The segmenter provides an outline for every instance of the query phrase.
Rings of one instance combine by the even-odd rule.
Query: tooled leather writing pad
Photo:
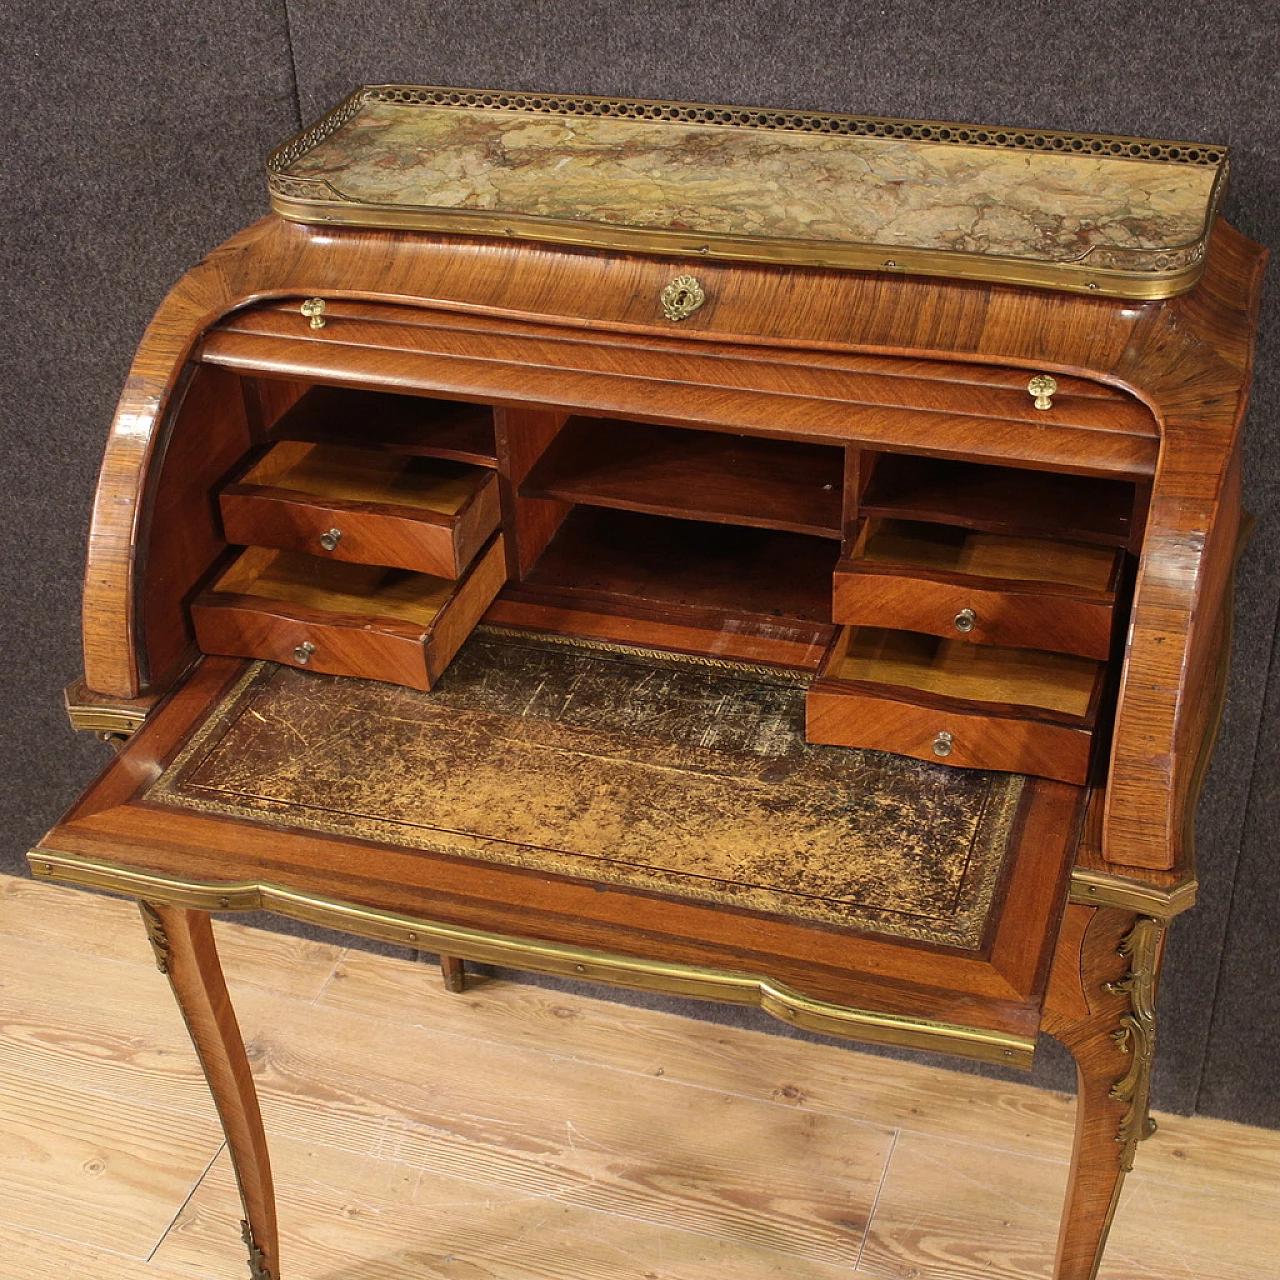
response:
[[[149,791],[148,799],[266,823],[378,841],[959,947],[977,948],[993,904],[1025,780],[1017,775],[954,770],[882,753],[809,745],[803,740],[805,678],[764,668],[488,630],[473,635],[432,693],[256,663]]]

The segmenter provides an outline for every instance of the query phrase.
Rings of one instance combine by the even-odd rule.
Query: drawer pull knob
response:
[[[952,753],[953,745],[953,735],[947,731],[939,731],[932,744],[933,753],[940,757],[947,757]]]
[[[305,300],[300,307],[301,314],[310,319],[310,328],[315,329],[320,329],[326,326],[325,312],[327,307],[324,299],[316,297]]]
[[[299,665],[307,665],[311,656],[315,650],[315,645],[309,641],[304,641],[292,650],[292,656]]]
[[[953,624],[956,630],[965,633],[973,632],[977,619],[976,613],[970,608],[964,608],[956,614],[953,620]]]
[[[342,531],[335,527],[331,528],[319,535],[319,542],[322,548],[326,551],[334,551],[337,547],[342,537]]]
[[[706,297],[704,290],[697,279],[690,275],[680,275],[673,278],[661,291],[659,299],[665,317],[673,322],[682,320],[692,314],[704,304]]]
[[[1041,374],[1031,378],[1027,385],[1027,390],[1034,398],[1034,407],[1039,410],[1049,410],[1052,406],[1051,397],[1057,392],[1058,384],[1052,376]]]

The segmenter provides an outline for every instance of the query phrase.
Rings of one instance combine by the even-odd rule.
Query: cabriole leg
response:
[[[1075,1145],[1059,1239],[1054,1280],[1095,1280],[1125,1174],[1133,1167],[1136,1146],[1150,1131],[1148,1109],[1155,1040],[1154,1002],[1165,932],[1162,922],[1120,911],[1072,905],[1065,920],[1046,1007],[1045,1030],[1069,1048],[1077,1064],[1078,1090]]]
[[[245,1216],[241,1225],[253,1280],[279,1280],[278,1241],[274,1196],[267,1145],[256,1092],[242,1038],[226,988],[208,913],[143,901],[139,904],[161,972],[167,974],[210,1088],[222,1124],[237,1179]]]

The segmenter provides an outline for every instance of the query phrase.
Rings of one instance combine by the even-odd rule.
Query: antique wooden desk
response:
[[[1042,1029],[1069,1045],[1079,1065],[1079,1124],[1056,1276],[1094,1276],[1123,1175],[1146,1128],[1157,980],[1168,921],[1195,899],[1191,821],[1222,698],[1239,512],[1239,425],[1245,404],[1263,252],[1213,216],[1226,156],[1214,147],[698,107],[386,88],[362,91],[271,160],[274,213],[216,250],[177,284],[144,336],[109,438],[93,519],[84,604],[85,677],[69,696],[75,724],[130,737],[114,761],[30,856],[35,875],[135,895],[207,1072],[237,1167],[254,1276],[279,1276],[269,1161],[249,1068],[217,963],[208,912],[260,908],[441,954],[455,986],[463,958],[745,1004],[824,1032],[1026,1066]]]

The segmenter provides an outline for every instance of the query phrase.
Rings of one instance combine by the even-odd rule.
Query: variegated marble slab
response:
[[[1224,147],[723,108],[383,86],[361,90],[272,157],[268,168],[276,210],[298,220],[415,227],[707,256],[916,271],[1152,297],[1182,291],[1196,279],[1227,163]]]

